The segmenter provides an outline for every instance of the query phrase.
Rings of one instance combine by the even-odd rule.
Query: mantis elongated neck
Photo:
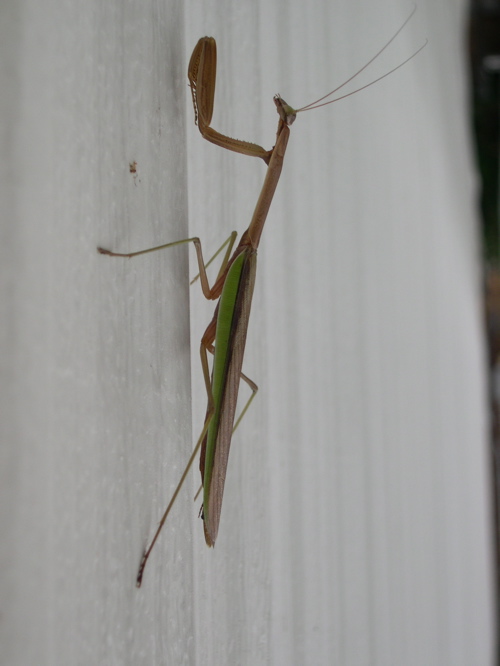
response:
[[[285,154],[290,133],[289,128],[281,119],[278,126],[277,140],[271,156],[263,185],[247,233],[251,245],[255,250],[258,247],[263,228],[266,221],[269,210],[281,173]]]

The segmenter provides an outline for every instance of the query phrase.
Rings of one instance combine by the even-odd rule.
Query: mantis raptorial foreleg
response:
[[[257,144],[232,138],[222,134],[210,127],[213,111],[215,93],[217,60],[215,40],[209,36],[199,40],[192,53],[188,68],[188,77],[190,84],[195,115],[195,122],[204,138],[209,141],[223,148],[247,155],[261,158],[268,164],[273,150],[267,151]]]

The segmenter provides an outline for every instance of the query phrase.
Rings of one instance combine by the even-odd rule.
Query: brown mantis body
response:
[[[201,447],[200,464],[203,492],[202,516],[206,543],[211,547],[215,544],[219,526],[228,458],[232,435],[256,393],[258,387],[242,373],[242,367],[256,271],[257,251],[263,229],[281,173],[290,132],[289,126],[294,122],[297,113],[331,103],[341,98],[324,102],[325,98],[334,93],[337,89],[308,106],[294,111],[278,94],[273,98],[279,115],[275,147],[268,151],[256,144],[234,139],[221,134],[210,126],[213,110],[216,74],[216,44],[212,37],[204,37],[199,40],[190,59],[188,71],[196,122],[203,137],[221,147],[247,155],[262,158],[267,165],[266,176],[249,227],[243,234],[235,250],[230,254],[237,235],[234,231],[219,252],[227,245],[227,249],[217,277],[211,288],[209,284],[199,238],[190,238],[134,253],[122,254],[98,248],[101,253],[116,256],[129,257],[189,242],[195,245],[203,294],[210,300],[219,299],[214,315],[201,340],[200,353],[208,400],[206,415],[202,432],[155,534],[141,561],[137,579],[137,587],[141,584],[143,572],[149,556],[197,453]],[[241,378],[251,387],[252,395],[235,424],[235,420],[239,386]],[[355,76],[365,69],[396,37],[414,12],[396,33],[384,46]],[[418,51],[397,67],[367,85],[371,85],[396,70],[416,55]],[[208,353],[215,355],[211,373],[208,361]]]

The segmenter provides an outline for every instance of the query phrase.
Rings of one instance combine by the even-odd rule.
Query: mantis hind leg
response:
[[[242,372],[240,375],[240,379],[246,382],[251,389],[252,393],[242,410],[233,427],[233,434],[237,428],[240,424],[247,411],[256,395],[258,391],[258,385],[245,375]]]
[[[137,588],[141,586],[144,570],[151,552],[159,536],[165,522],[173,506],[199,450],[203,443],[214,411],[214,402],[210,379],[210,374],[208,364],[207,351],[211,351],[215,337],[215,327],[216,321],[215,316],[207,328],[201,342],[200,348],[200,352],[207,393],[208,403],[204,426],[180,479],[164,513],[161,519],[157,529],[149,545],[144,552],[140,564],[137,576],[136,583]]]
[[[215,350],[213,344],[217,311],[216,312],[213,319],[206,331],[201,343],[201,357],[204,377],[207,389],[208,401],[207,412],[203,429],[199,442],[205,438],[214,410],[210,373],[208,367],[208,361],[207,352],[214,354]],[[234,434],[250,406],[258,391],[258,385],[243,373],[240,373],[240,379],[247,383],[252,392],[236,421],[231,432]],[[201,484],[193,500],[197,500],[203,488],[203,484]],[[203,466],[204,462],[200,459],[200,465]],[[200,511],[201,516],[203,506]]]

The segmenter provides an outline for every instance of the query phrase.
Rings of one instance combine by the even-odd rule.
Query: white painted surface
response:
[[[491,664],[494,638],[489,480],[478,255],[462,44],[464,10],[461,2],[420,2],[416,17],[362,83],[396,65],[428,38],[429,47],[405,68],[367,92],[296,119],[284,171],[264,235],[245,368],[262,389],[233,443],[219,539],[213,552],[206,549],[192,497],[199,480],[194,472],[155,551],[140,592],[133,586],[140,555],[179,476],[204,416],[204,395],[197,359],[199,339],[212,311],[195,290],[188,291],[188,252],[183,248],[130,261],[99,257],[95,245],[134,249],[197,234],[210,253],[234,229],[242,231],[248,223],[264,173],[264,164],[208,145],[194,128],[185,74],[191,49],[203,33],[218,38],[219,66],[214,126],[221,131],[271,147],[277,122],[271,95],[278,91],[295,106],[310,102],[359,68],[397,28],[412,7],[397,2],[245,2],[38,3],[27,0],[2,5],[2,220],[0,249],[2,341],[1,428],[2,446],[2,665],[101,664],[311,664],[425,666]],[[128,172],[131,161],[139,163],[136,177]]]

